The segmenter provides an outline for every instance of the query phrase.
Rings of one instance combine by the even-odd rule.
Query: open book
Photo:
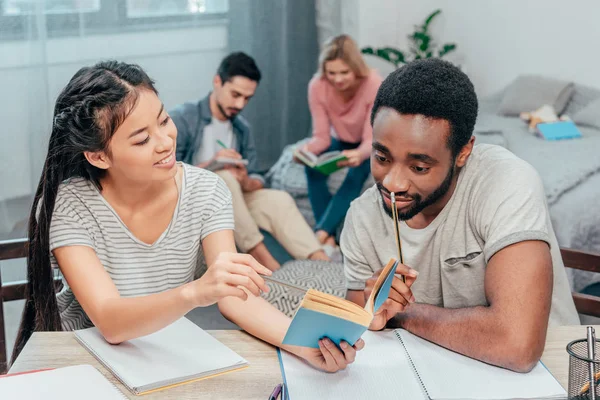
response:
[[[374,315],[383,303],[388,298],[397,264],[396,260],[392,259],[387,264],[377,280],[364,308],[348,300],[312,289],[308,290],[295,314],[283,340],[283,344],[295,345],[307,347],[318,348],[318,341],[324,337],[328,338],[338,345],[343,340],[353,345],[369,327]]]
[[[323,174],[328,175],[342,168],[338,166],[338,162],[347,160],[347,157],[343,155],[340,151],[333,151],[324,153],[318,156],[308,151],[298,147],[294,152],[294,156],[303,163],[309,167],[315,169]]]
[[[126,399],[125,395],[110,382],[96,369],[90,365],[78,365],[62,368],[5,375],[0,377],[0,399],[36,400],[40,399],[51,400],[78,400],[84,398],[88,400],[111,400]]]
[[[540,361],[530,373],[517,373],[472,359],[433,344],[402,329],[377,332],[368,331],[363,336],[365,348],[357,353],[356,360],[343,371],[332,374],[324,374],[308,365],[304,361],[285,351],[280,351],[280,359],[289,399],[293,400],[324,399],[334,400],[361,399],[462,400],[478,399],[486,400],[531,399],[567,399],[567,393]]]
[[[217,157],[210,162],[205,168],[210,171],[218,171],[223,169],[228,166],[248,166],[248,160],[244,159],[239,159],[223,157]]]
[[[161,390],[243,368],[248,365],[247,361],[186,318],[181,318],[170,325],[152,334],[115,345],[108,344],[96,327],[75,331],[75,337],[85,348],[134,394],[139,395]]]

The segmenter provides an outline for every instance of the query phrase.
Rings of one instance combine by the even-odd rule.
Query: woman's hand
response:
[[[212,305],[224,297],[231,296],[238,297],[246,301],[248,295],[247,291],[251,293],[255,296],[260,296],[261,291],[268,292],[269,288],[259,274],[271,276],[272,272],[268,269],[260,264],[251,256],[247,254],[230,253],[224,252],[218,255],[214,263],[210,265],[202,277],[189,284],[188,294],[191,300],[196,307]]]
[[[354,362],[356,356],[356,352],[361,350],[365,344],[363,340],[359,339],[354,346],[350,346],[347,342],[342,341],[339,348],[329,339],[326,338],[319,340],[319,349],[303,347],[297,354],[312,366],[320,370],[331,373],[343,370],[350,364]]]
[[[347,160],[342,161],[338,162],[338,166],[343,167],[358,167],[361,163],[362,162],[361,158],[361,154],[359,150],[354,149],[352,150],[346,150],[342,151],[342,154],[346,156]]]

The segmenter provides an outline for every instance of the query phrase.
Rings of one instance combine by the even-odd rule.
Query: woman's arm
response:
[[[320,349],[316,349],[294,346],[282,345],[285,334],[291,322],[290,319],[262,298],[250,294],[246,300],[230,297],[221,299],[218,303],[219,308],[223,315],[238,325],[247,332],[271,344],[282,348],[304,359],[315,367],[330,372],[334,372],[343,369],[355,359],[356,351],[363,348],[364,343],[361,339],[353,347],[343,341],[341,351],[327,338],[320,343]],[[220,231],[212,234],[203,241],[203,248],[208,266],[219,253],[236,251],[232,231]],[[257,263],[250,255],[240,255],[248,258],[248,263]]]
[[[259,288],[268,289],[253,268],[238,262],[238,255],[222,255],[213,258],[213,264],[207,273],[200,279],[170,290],[155,294],[137,297],[121,297],[115,285],[92,248],[84,246],[66,246],[54,250],[55,257],[66,280],[86,314],[108,342],[118,343],[152,333],[170,324],[184,315],[195,307],[213,304],[225,296],[247,297],[247,293],[238,287],[243,287],[251,293],[259,295]],[[256,268],[263,274],[271,274],[268,269],[257,264]]]
[[[324,105],[324,98],[325,92],[322,87],[323,83],[318,79],[314,79],[309,83],[308,94],[308,100],[312,121],[313,138],[307,143],[306,148],[311,152],[318,155],[328,149],[331,143],[330,130],[331,123]]]

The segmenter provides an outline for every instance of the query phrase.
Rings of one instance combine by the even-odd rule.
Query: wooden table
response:
[[[274,347],[256,339],[244,332],[232,330],[230,331],[209,331],[209,333],[243,357],[250,363],[250,367],[243,370],[185,385],[160,392],[143,396],[143,399],[231,399],[267,399],[275,385],[282,381],[277,354]],[[94,366],[121,389],[130,399],[139,398],[132,394],[121,384],[79,344],[69,332],[45,332],[34,334],[8,373],[13,373],[42,368],[54,368],[80,364],[90,364]],[[571,340],[586,338],[586,326],[566,326],[549,329],[542,361],[567,391],[568,387],[568,374],[569,358],[565,347]],[[600,332],[600,326],[595,326],[596,331]]]

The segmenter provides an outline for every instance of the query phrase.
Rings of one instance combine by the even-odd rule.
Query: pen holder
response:
[[[595,342],[595,359],[591,360],[588,356],[588,347],[586,338],[573,341],[567,345],[567,350],[569,357],[568,400],[592,400],[590,389],[590,364],[594,364],[594,382],[596,389],[596,400],[600,400],[600,342],[597,338]]]

